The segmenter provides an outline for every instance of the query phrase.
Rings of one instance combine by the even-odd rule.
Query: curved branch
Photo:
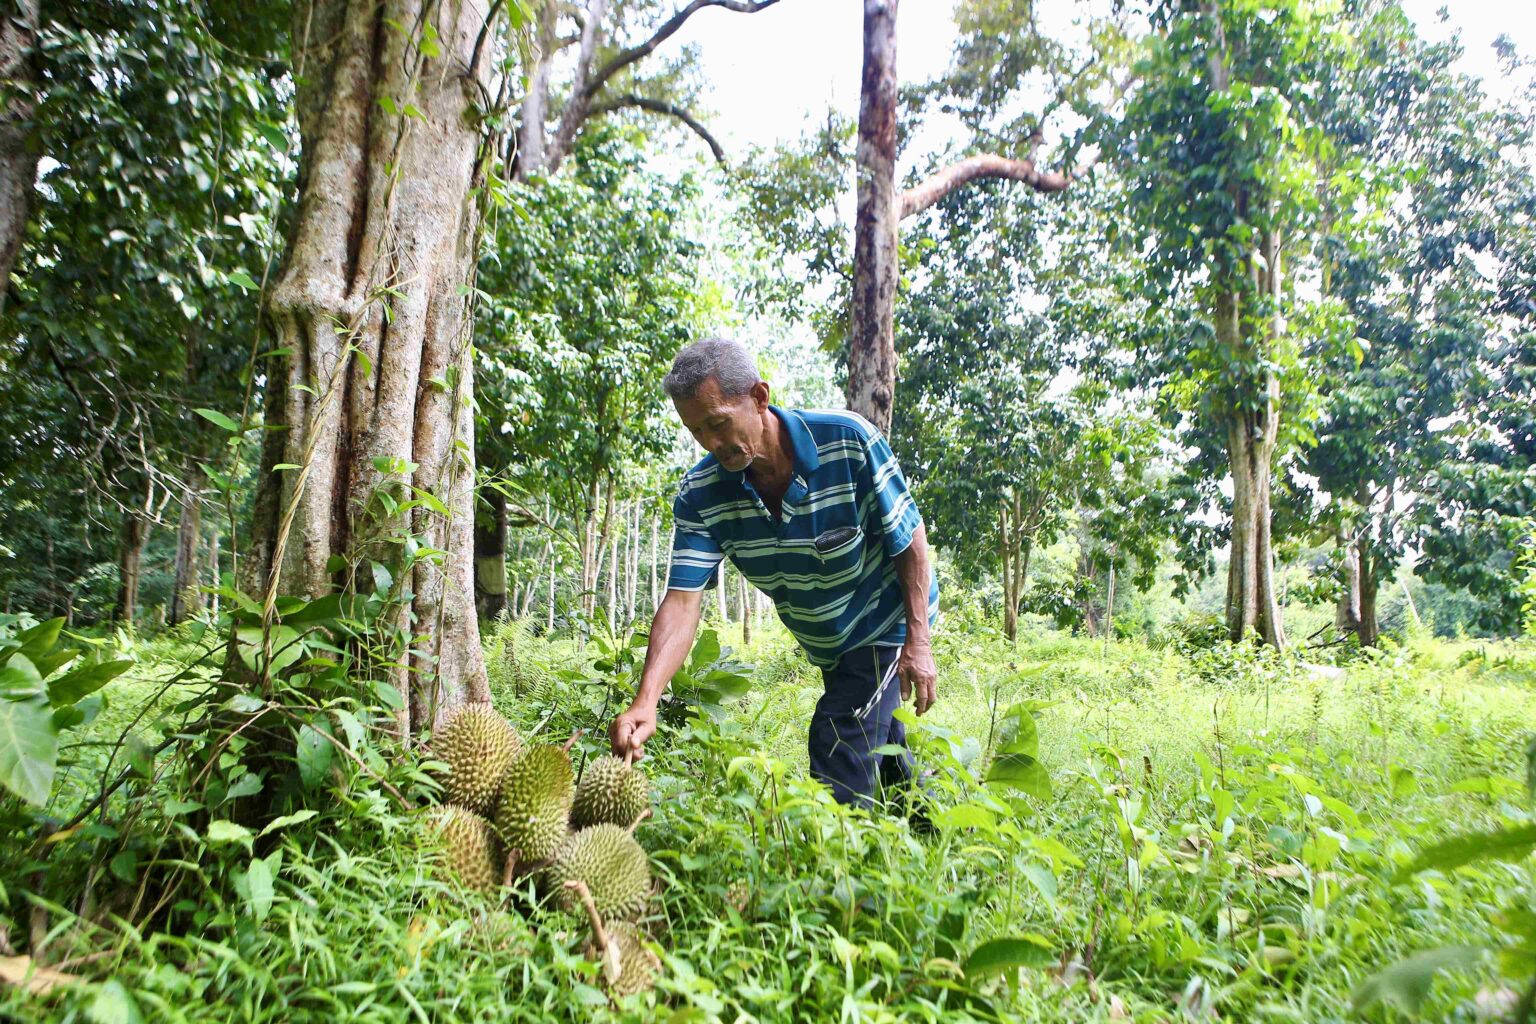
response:
[[[694,0],[663,23],[649,39],[618,54],[595,73],[582,87],[582,92],[591,97],[618,71],[653,52],[662,42],[677,32],[694,13],[706,7],[719,7],[738,13],[755,13],[776,4],[779,0]]]
[[[636,108],[676,118],[681,121],[708,145],[716,161],[722,165],[726,164],[725,153],[721,145],[703,124],[685,109],[675,104],[636,95],[625,95],[593,106],[589,113],[590,118],[625,108]]]
[[[904,219],[926,210],[954,190],[979,179],[1004,179],[1022,182],[1041,192],[1050,193],[1065,191],[1071,183],[1070,174],[1039,170],[1033,159],[1012,159],[993,154],[984,154],[963,159],[936,173],[916,186],[903,192],[899,198],[899,218]]]

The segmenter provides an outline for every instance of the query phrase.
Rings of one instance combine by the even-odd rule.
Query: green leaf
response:
[[[255,280],[253,280],[247,272],[243,270],[236,270],[227,274],[227,278],[230,282],[247,291],[255,290],[260,287]]]
[[[288,815],[281,816],[268,823],[258,835],[263,837],[269,833],[291,825],[301,823],[317,816],[319,811],[307,808]]]
[[[324,735],[306,723],[299,731],[296,748],[296,759],[303,785],[312,788],[320,784],[330,767],[334,753],[333,745]]]
[[[43,679],[31,659],[23,655],[15,654],[12,658],[0,671],[0,698],[11,700],[29,699],[42,696],[44,692]]]
[[[246,885],[249,905],[257,922],[262,923],[269,914],[274,898],[274,882],[272,872],[265,860],[253,857],[246,871]]]
[[[49,795],[57,763],[58,745],[57,734],[54,730],[52,710],[43,699],[35,697],[23,700],[0,700],[0,784],[25,801],[36,806],[42,806]]]
[[[60,617],[45,621],[16,634],[12,642],[18,645],[7,652],[0,652],[0,664],[4,664],[12,654],[19,654],[35,662],[41,659],[56,646],[60,634],[65,620]]]
[[[398,711],[404,707],[404,702],[399,690],[391,684],[380,680],[373,683],[373,690],[378,699],[390,710]]]
[[[97,990],[95,996],[85,1011],[86,1018],[94,1024],[140,1024],[142,1017],[136,1002],[121,982],[114,978],[103,983]]]
[[[1001,730],[1002,742],[998,752],[1005,754],[1026,756],[1031,759],[1038,759],[1038,726],[1029,708],[1024,704],[1015,704],[1006,711],[1002,719]]]
[[[1522,826],[1478,833],[1470,833],[1456,836],[1425,849],[1406,867],[1399,872],[1396,881],[1401,882],[1419,872],[1430,869],[1449,871],[1476,861],[1491,859],[1512,862],[1519,861],[1536,849],[1536,823]]]
[[[1429,991],[1436,974],[1448,970],[1462,970],[1474,967],[1483,960],[1484,950],[1473,947],[1444,947],[1415,954],[1375,974],[1359,986],[1353,996],[1353,1006],[1358,1012],[1378,1002],[1388,1003],[1410,1014],[1417,1013]]]
[[[48,683],[48,699],[56,707],[76,703],[126,671],[136,663],[131,660],[120,660],[83,666]]]
[[[978,978],[1021,967],[1043,968],[1054,964],[1058,959],[1051,942],[1044,936],[1034,933],[1027,933],[1021,936],[995,939],[978,946],[967,959],[963,969],[966,978]]]
[[[1003,754],[996,759],[989,770],[985,781],[990,784],[1006,785],[1042,800],[1049,799],[1052,793],[1050,778],[1044,766],[1030,756],[1019,754]]]
[[[240,424],[226,415],[215,410],[204,408],[198,408],[193,411],[198,415],[227,431],[237,434],[241,432]]]
[[[934,822],[942,829],[953,829],[978,828],[988,831],[995,831],[995,816],[990,809],[975,803],[965,803],[944,809],[935,815]]]
[[[209,823],[207,830],[207,838],[210,843],[240,842],[249,847],[252,837],[250,830],[239,824],[220,818]]]
[[[224,797],[224,802],[259,793],[263,787],[262,779],[254,773],[246,772],[240,779],[230,786]]]

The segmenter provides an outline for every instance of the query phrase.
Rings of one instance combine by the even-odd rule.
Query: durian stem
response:
[[[631,769],[634,757],[634,748],[630,747],[626,752],[624,758],[624,766]]]
[[[616,944],[612,943],[594,903],[590,891],[584,881],[577,879],[564,882],[565,887],[576,892],[586,911],[592,928],[597,946],[602,956],[605,974],[610,985],[616,983],[621,975],[622,969]]]
[[[520,858],[520,849],[516,848],[512,848],[508,853],[505,863],[503,886],[511,886],[514,877],[517,864]]]
[[[629,835],[632,836],[641,823],[652,814],[651,808],[644,808],[632,824],[627,830]]]
[[[562,748],[567,754],[585,731],[585,729],[578,729],[566,742]]]

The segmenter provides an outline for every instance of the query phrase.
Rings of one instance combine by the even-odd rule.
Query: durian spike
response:
[[[515,873],[517,863],[520,858],[520,850],[514,847],[508,851],[505,863],[503,886],[511,886]]]
[[[567,754],[585,731],[585,729],[578,729],[566,742],[562,748]]]
[[[605,975],[610,985],[616,984],[622,975],[622,966],[618,944],[612,941],[596,908],[590,892],[584,881],[577,879],[564,882],[565,887],[576,892],[584,907],[588,916],[598,948],[602,952]]]
[[[630,836],[633,836],[635,831],[642,822],[652,814],[651,808],[645,808],[637,817],[633,823],[629,827],[627,831]]]

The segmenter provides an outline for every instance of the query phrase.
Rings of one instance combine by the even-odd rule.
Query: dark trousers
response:
[[[808,744],[812,777],[828,785],[839,803],[872,807],[904,790],[913,775],[911,755],[905,750],[905,726],[891,717],[901,701],[899,680],[895,671],[902,648],[890,646],[868,646],[848,652],[832,668],[823,670],[824,692],[812,717]],[[874,753],[888,744],[903,748],[900,753]]]

